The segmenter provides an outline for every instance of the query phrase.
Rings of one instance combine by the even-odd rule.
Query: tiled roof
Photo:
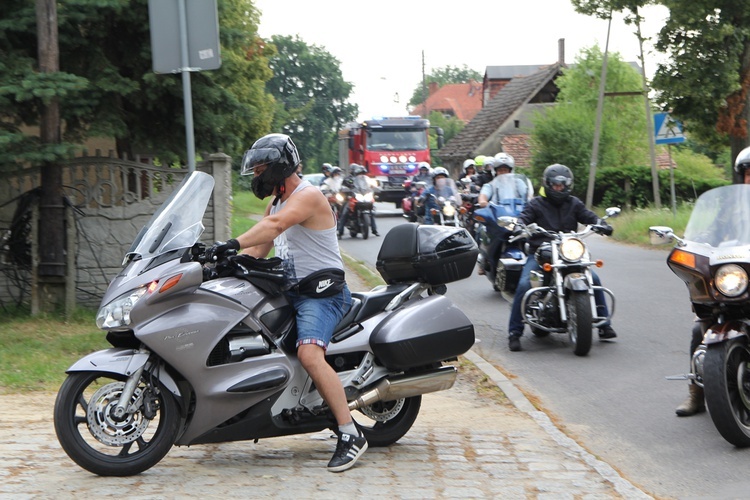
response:
[[[412,110],[411,114],[427,117],[426,109],[430,111],[438,111],[453,115],[466,123],[472,120],[482,108],[482,84],[475,82],[470,83],[446,84],[427,97],[426,103],[419,104]]]
[[[554,102],[554,95],[544,96],[539,96],[547,84],[553,81],[561,71],[561,65],[556,63],[527,76],[514,78],[468,123],[460,133],[455,136],[441,149],[435,153],[443,160],[453,162],[461,161],[481,153],[475,151],[483,142],[500,128],[511,116],[515,111],[528,102]]]

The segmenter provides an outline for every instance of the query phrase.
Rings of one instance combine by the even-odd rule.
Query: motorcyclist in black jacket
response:
[[[541,195],[534,198],[528,202],[518,218],[518,222],[527,225],[533,223],[549,231],[575,231],[579,223],[599,225],[603,234],[611,234],[612,228],[592,211],[586,208],[583,202],[571,194],[573,183],[573,172],[567,167],[560,164],[553,164],[546,168],[543,175],[543,190]],[[530,288],[530,274],[532,270],[541,269],[534,256],[537,249],[548,237],[537,235],[529,240],[529,256],[523,269],[514,296],[509,323],[509,350],[514,351],[521,351],[520,339],[524,328],[521,304],[524,295]],[[604,292],[595,291],[595,299],[600,315],[606,317],[608,313]],[[610,324],[599,327],[599,337],[603,340],[609,340],[618,336]],[[600,286],[601,284],[597,274],[592,271],[594,285]]]

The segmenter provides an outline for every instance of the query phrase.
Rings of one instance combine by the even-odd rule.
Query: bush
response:
[[[653,186],[650,166],[626,166],[624,167],[610,167],[599,169],[597,173],[594,197],[594,204],[600,206],[622,206],[636,208],[645,208],[653,204]],[[731,184],[730,181],[717,177],[712,178],[698,177],[692,177],[678,169],[674,170],[675,196],[678,203],[689,202],[694,200],[705,191],[721,186]],[[658,174],[659,178],[659,193],[663,204],[668,204],[671,199],[670,170],[660,170]]]

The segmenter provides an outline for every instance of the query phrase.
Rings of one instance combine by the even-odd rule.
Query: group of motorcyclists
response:
[[[533,198],[533,185],[524,175],[505,176],[514,173],[515,162],[512,156],[503,151],[493,156],[481,155],[464,161],[458,179],[451,179],[448,170],[442,167],[432,168],[427,162],[420,162],[417,174],[410,179],[411,190],[406,196],[412,196],[415,204],[424,208],[424,217],[419,220],[426,224],[432,224],[431,209],[435,208],[440,197],[456,199],[460,205],[462,196],[473,201],[469,204],[477,208],[511,199],[521,199],[522,203],[518,210],[517,221],[525,225],[535,223],[550,231],[574,231],[579,223],[599,224],[606,229],[604,234],[611,234],[611,227],[583,204],[581,200],[571,194],[574,179],[572,172],[568,167],[558,164],[551,165],[545,169],[538,195]],[[521,299],[530,286],[529,277],[532,270],[540,267],[535,259],[531,258],[526,261],[514,295],[508,329],[509,351],[520,351],[524,325],[520,308]],[[326,163],[322,169],[328,178],[324,183],[327,189],[337,192],[353,185],[353,181],[357,176],[366,174],[363,167],[355,164],[349,166],[349,175],[344,182],[343,171]],[[691,382],[689,398],[675,410],[678,416],[690,416],[705,410],[702,388]],[[750,185],[750,147],[737,156],[734,169],[742,175],[745,183]],[[702,339],[705,326],[697,322],[691,338],[691,355]],[[617,334],[610,324],[599,326],[599,339],[607,341],[617,338]],[[595,295],[597,308],[606,316],[607,305],[601,292]],[[339,215],[339,236],[343,233],[346,222],[347,212],[345,203]],[[541,241],[529,241],[530,256],[539,245]],[[593,272],[594,285],[601,285],[598,276]],[[474,227],[467,227],[473,236]],[[480,266],[478,274],[485,274]]]

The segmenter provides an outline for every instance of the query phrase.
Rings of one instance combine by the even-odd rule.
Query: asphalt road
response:
[[[718,434],[708,414],[685,418],[675,417],[674,408],[687,396],[687,382],[666,380],[666,376],[685,373],[688,369],[689,336],[693,317],[685,286],[665,265],[667,251],[664,247],[644,248],[619,244],[598,235],[587,239],[594,257],[606,261],[598,272],[604,285],[614,291],[616,302],[613,324],[619,335],[616,343],[595,343],[588,357],[575,357],[562,334],[539,339],[527,332],[523,339],[524,352],[512,353],[507,349],[507,324],[510,306],[492,287],[488,279],[477,275],[448,285],[448,295],[475,323],[478,341],[475,351],[511,375],[516,385],[539,403],[564,431],[591,452],[617,469],[628,479],[655,496],[678,498],[726,498],[747,497],[750,481],[744,474],[750,465],[750,450],[735,449]],[[374,268],[379,247],[389,228],[405,222],[391,205],[379,204],[378,229],[382,236],[365,241],[346,236],[341,241],[342,250]],[[666,214],[664,224],[670,224]]]

